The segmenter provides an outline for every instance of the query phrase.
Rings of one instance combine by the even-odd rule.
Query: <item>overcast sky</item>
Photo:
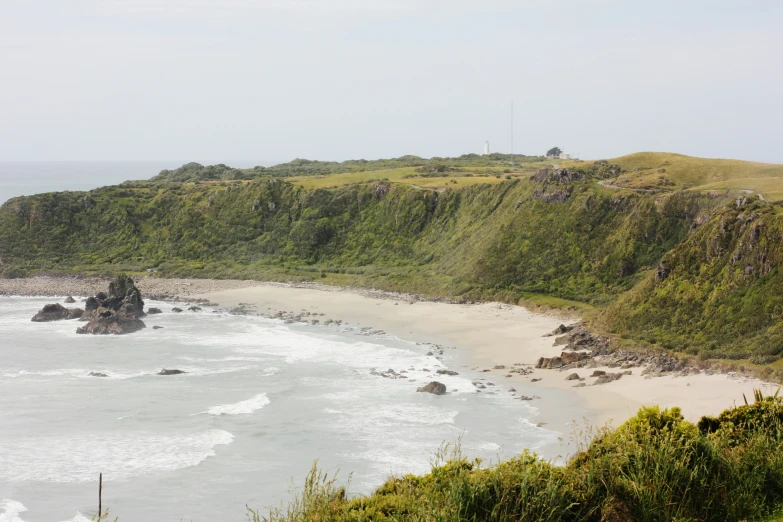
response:
[[[480,152],[488,139],[493,151],[510,151],[511,99],[515,100],[515,152],[539,155],[554,145],[585,158],[611,157],[644,150],[680,152],[693,155],[783,162],[783,2],[776,0],[622,0],[480,0],[0,0],[0,160],[110,160],[283,161],[298,157],[334,160],[418,155],[428,157]]]

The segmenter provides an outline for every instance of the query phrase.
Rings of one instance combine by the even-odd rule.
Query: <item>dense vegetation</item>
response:
[[[393,522],[532,521],[615,522],[634,520],[666,522],[692,520],[722,522],[766,518],[783,500],[783,403],[776,397],[757,397],[755,403],[728,410],[716,418],[704,418],[696,425],[684,420],[678,409],[645,408],[614,431],[603,430],[564,466],[554,465],[528,454],[485,468],[480,461],[463,458],[458,452],[445,462],[442,458],[426,476],[409,475],[389,480],[368,497],[348,498],[335,481],[314,469],[297,499],[286,508],[272,511],[267,518],[251,510],[250,515],[255,522]]]
[[[222,164],[206,166],[196,163],[188,163],[174,170],[164,170],[151,180],[156,181],[181,181],[230,180],[247,180],[262,177],[282,177],[324,175],[358,172],[368,172],[411,167],[427,170],[441,171],[461,167],[507,167],[514,164],[540,162],[543,157],[494,153],[487,155],[469,154],[454,158],[424,158],[410,155],[397,158],[376,160],[350,160],[342,162],[332,162],[297,159],[290,162],[269,167],[257,166],[250,169],[235,169]]]
[[[737,163],[684,157],[641,154],[606,162],[571,162],[565,171],[539,160],[488,178],[471,178],[475,183],[456,186],[451,183],[499,162],[507,166],[510,158],[498,155],[426,160],[410,157],[364,163],[293,162],[279,167],[294,175],[293,165],[341,169],[408,166],[389,171],[391,180],[361,181],[318,189],[307,180],[351,179],[352,173],[278,179],[265,174],[250,180],[225,179],[234,168],[189,164],[162,177],[169,179],[201,179],[193,182],[151,180],[125,183],[84,193],[65,192],[11,199],[0,208],[0,270],[7,278],[45,270],[97,273],[157,269],[161,276],[313,280],[468,299],[524,300],[598,310],[592,317],[595,326],[630,339],[705,358],[742,359],[773,366],[783,353],[781,279],[778,268],[783,257],[783,220],[776,207],[750,192],[687,189],[685,180],[728,178],[722,169],[740,176],[764,176],[765,182],[783,179],[783,168],[750,163],[743,172]],[[616,186],[622,180],[648,179],[648,169],[665,170],[666,188],[633,190]],[[427,182],[441,183],[435,191],[422,188]],[[701,177],[699,167],[710,173]]]

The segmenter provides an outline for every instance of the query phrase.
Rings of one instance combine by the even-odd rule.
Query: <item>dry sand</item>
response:
[[[262,284],[254,287],[226,290],[195,296],[209,299],[225,307],[248,303],[256,305],[260,313],[307,310],[326,314],[319,319],[342,320],[352,326],[377,328],[403,339],[415,342],[429,342],[453,346],[469,353],[470,367],[478,370],[491,369],[498,364],[510,367],[516,363],[534,365],[539,357],[552,357],[560,354],[561,348],[552,346],[553,337],[543,337],[564,321],[556,316],[531,312],[521,307],[495,303],[468,305],[398,299],[369,297],[367,293],[338,288],[319,289],[275,284]],[[704,415],[714,415],[743,401],[743,394],[752,398],[754,388],[773,394],[778,385],[730,374],[647,377],[641,375],[642,368],[633,368],[633,374],[607,384],[592,386],[594,379],[588,378],[594,369],[580,369],[574,370],[535,370],[531,375],[506,377],[507,370],[493,370],[489,373],[498,381],[511,386],[520,382],[536,387],[544,417],[552,407],[563,408],[573,413],[573,408],[583,408],[583,414],[573,416],[595,425],[618,425],[637,412],[641,406],[681,407],[686,418],[695,421]],[[585,387],[574,388],[575,381],[565,381],[566,376],[574,372],[585,378]],[[561,405],[551,403],[550,396],[556,396]]]

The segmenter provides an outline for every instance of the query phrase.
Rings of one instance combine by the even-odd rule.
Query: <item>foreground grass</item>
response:
[[[335,479],[313,468],[301,493],[290,504],[265,515],[249,509],[248,518],[255,522],[264,522],[477,521],[681,521],[778,520],[783,494],[783,403],[776,397],[765,398],[758,394],[755,403],[725,411],[717,418],[704,418],[696,425],[684,420],[679,409],[645,408],[615,431],[603,430],[564,466],[555,466],[528,453],[493,466],[483,467],[479,460],[469,460],[456,451],[447,458],[441,455],[430,473],[423,476],[410,475],[391,479],[368,497],[348,498]]]

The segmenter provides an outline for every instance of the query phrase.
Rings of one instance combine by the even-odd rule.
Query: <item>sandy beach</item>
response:
[[[701,374],[652,376],[642,375],[643,367],[634,367],[619,380],[599,385],[590,377],[595,370],[618,371],[603,367],[566,370],[532,369],[539,357],[554,357],[560,355],[563,346],[553,346],[554,337],[545,336],[567,320],[556,315],[533,312],[521,307],[497,303],[465,304],[426,301],[414,296],[361,289],[351,289],[321,285],[269,283],[253,281],[196,279],[191,280],[139,277],[136,282],[145,295],[178,300],[209,300],[229,310],[243,305],[247,312],[268,316],[293,317],[307,311],[321,324],[337,321],[367,331],[382,331],[408,341],[435,344],[456,350],[462,357],[463,367],[486,373],[507,389],[521,382],[537,390],[533,403],[541,412],[541,421],[559,425],[561,431],[567,432],[572,420],[593,425],[619,425],[643,406],[656,405],[663,407],[679,406],[688,420],[697,421],[702,415],[713,415],[743,401],[743,396],[752,397],[754,389],[761,389],[765,394],[774,393],[778,385],[734,374]],[[0,280],[0,295],[88,295],[106,288],[108,279],[74,276]],[[526,374],[508,372],[524,364]],[[583,381],[565,380],[574,371]]]
[[[595,380],[589,377],[595,370],[618,371],[607,367],[585,368],[563,371],[537,368],[527,375],[507,372],[514,364],[534,365],[539,357],[553,357],[561,354],[562,346],[553,346],[554,337],[544,337],[565,321],[556,315],[531,312],[521,307],[497,303],[459,304],[397,299],[387,295],[384,299],[370,297],[366,293],[339,288],[317,289],[275,284],[260,284],[256,286],[193,295],[230,307],[243,303],[255,305],[261,314],[306,310],[325,314],[319,320],[341,320],[350,325],[378,329],[406,340],[441,344],[465,351],[471,362],[471,369],[485,370],[508,386],[521,382],[537,387],[543,417],[547,417],[547,409],[557,406],[545,399],[555,391],[572,393],[573,401],[568,407],[582,407],[585,411],[574,419],[594,425],[619,425],[644,406],[680,407],[688,420],[696,421],[704,415],[714,415],[743,401],[743,396],[752,397],[754,389],[760,389],[766,394],[774,393],[779,385],[733,374],[694,374],[686,376],[642,376],[642,367],[634,368],[620,380],[600,385],[592,385]],[[585,378],[583,387],[577,387],[565,377],[575,372]],[[506,369],[492,369],[503,365]]]

